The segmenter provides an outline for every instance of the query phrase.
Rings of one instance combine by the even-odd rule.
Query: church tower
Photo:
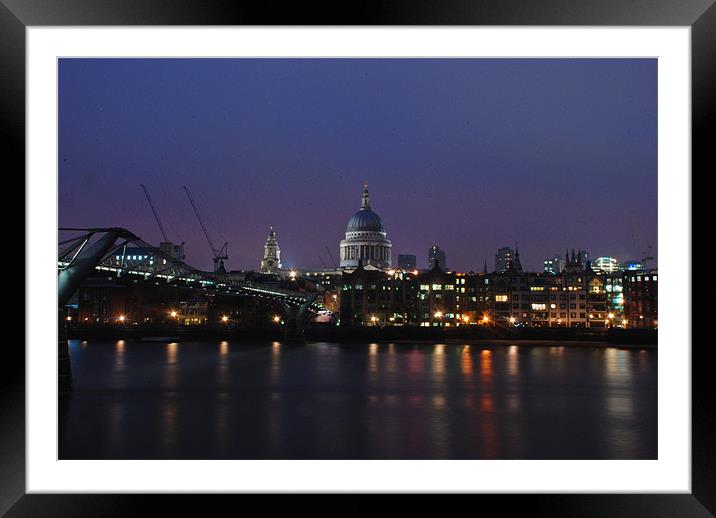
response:
[[[276,234],[272,227],[270,228],[266,242],[264,246],[264,255],[261,262],[260,271],[264,273],[272,273],[281,269],[280,254],[280,249],[277,243]]]

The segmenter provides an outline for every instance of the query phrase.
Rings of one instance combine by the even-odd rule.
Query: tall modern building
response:
[[[272,227],[270,227],[267,239],[264,246],[264,253],[259,270],[264,273],[271,273],[281,269],[280,253],[280,249],[278,245],[275,232]]]
[[[611,273],[619,271],[620,267],[619,262],[615,258],[606,256],[604,257],[599,257],[594,260],[592,264],[592,269],[597,272],[601,271],[607,273]]]
[[[380,268],[391,268],[391,241],[387,239],[387,235],[380,216],[372,211],[367,184],[365,184],[362,196],[360,210],[351,217],[348,222],[344,240],[340,241],[340,268],[357,268],[360,262],[363,266],[371,265]]]
[[[622,270],[629,271],[644,270],[646,261],[631,259],[626,261],[622,266]]]
[[[438,247],[437,245],[433,245],[428,251],[428,269],[432,270],[437,262],[440,268],[445,271],[447,270],[446,257],[445,252]]]
[[[549,273],[555,275],[561,272],[564,268],[564,262],[559,254],[555,254],[552,258],[544,259],[544,272]]]
[[[508,268],[511,263],[514,259],[514,251],[509,247],[503,247],[497,250],[495,257],[495,272],[500,273],[504,273]]]
[[[398,256],[398,268],[405,270],[414,270],[417,265],[417,260],[416,255],[408,254],[402,254]]]

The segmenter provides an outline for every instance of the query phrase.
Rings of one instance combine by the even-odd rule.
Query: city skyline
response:
[[[490,264],[498,247],[519,245],[523,268],[541,272],[543,259],[573,248],[588,249],[592,257],[613,256],[621,260],[639,259],[648,243],[657,265],[656,170],[656,60],[484,60],[367,59],[95,60],[60,60],[59,107],[60,139],[59,226],[124,226],[156,245],[162,237],[138,184],[148,185],[171,240],[186,243],[187,261],[198,268],[211,269],[211,252],[180,186],[189,185],[216,241],[229,241],[228,269],[259,269],[269,225],[276,231],[285,267],[317,268],[330,263],[326,245],[336,259],[348,218],[358,209],[363,181],[370,185],[373,208],[381,216],[392,244],[393,265],[400,254],[416,254],[418,265],[428,262],[425,252],[434,244],[446,252],[451,268],[480,271],[485,260]]]

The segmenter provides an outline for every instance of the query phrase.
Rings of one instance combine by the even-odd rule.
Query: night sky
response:
[[[518,244],[524,268],[541,271],[543,258],[575,247],[588,250],[592,258],[609,254],[621,260],[641,257],[648,244],[656,258],[657,238],[657,60],[642,59],[62,59],[59,68],[59,226],[122,226],[154,244],[162,238],[139,184],[147,185],[170,239],[185,243],[189,264],[211,270],[212,254],[181,186],[189,186],[217,245],[229,240],[228,269],[258,269],[269,224],[276,230],[285,267],[323,267],[318,255],[330,266],[326,245],[336,259],[348,218],[359,209],[363,182],[368,182],[373,210],[381,216],[392,243],[393,265],[402,253],[417,254],[419,265],[426,267],[428,248],[435,243],[446,251],[449,268],[481,271],[485,259],[492,271],[496,248]]]

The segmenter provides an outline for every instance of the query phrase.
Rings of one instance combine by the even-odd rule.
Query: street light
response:
[[[274,315],[273,320],[275,323],[279,323],[280,322],[280,318],[279,316],[275,316]]]
[[[175,310],[171,310],[170,312],[170,316],[173,318],[176,318],[177,316],[177,312]]]
[[[229,320],[228,316],[224,315],[221,318],[222,322],[227,323],[228,323],[228,319]]]
[[[118,322],[122,323],[124,322],[126,318],[125,315],[119,315],[117,321],[118,319]]]

